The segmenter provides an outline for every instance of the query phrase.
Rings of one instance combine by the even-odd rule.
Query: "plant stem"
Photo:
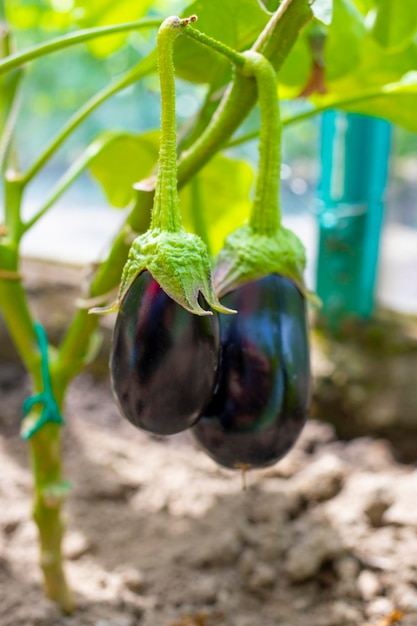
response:
[[[29,442],[31,454],[35,487],[33,515],[39,531],[41,569],[44,574],[44,583],[48,597],[57,602],[64,612],[70,613],[73,609],[73,600],[65,578],[62,561],[61,546],[63,531],[63,523],[61,517],[61,509],[64,495],[56,495],[62,483],[60,428],[57,424],[46,424],[32,436]],[[31,375],[35,392],[42,392],[41,359],[33,326],[33,318],[20,280],[5,280],[0,278],[0,297],[1,307],[7,326],[23,362]],[[6,247],[3,243],[0,247],[0,267],[14,271],[18,270],[18,255],[17,246]],[[25,418],[35,420],[40,416],[35,408],[33,413]],[[58,396],[63,397],[62,390]]]
[[[219,41],[188,25],[183,31],[183,32],[189,37],[224,56],[229,59],[232,63],[238,67],[243,67],[245,63],[245,60],[243,55],[237,51]]]
[[[158,28],[162,21],[158,19],[147,19],[113,25],[80,30],[33,47],[25,51],[16,53],[10,56],[6,59],[0,62],[0,75],[18,67],[27,62],[32,61],[40,57],[86,41],[100,37],[146,28]]]
[[[281,127],[279,113],[277,82],[275,71],[270,62],[262,55],[252,50],[245,54],[247,62],[243,72],[252,74],[256,80],[261,118],[259,149],[259,163],[254,202],[252,208],[249,223],[253,230],[259,234],[274,235],[280,226],[281,219],[279,201],[280,174],[281,160]]]
[[[77,111],[43,152],[22,177],[22,182],[26,185],[39,171],[53,155],[62,144],[83,121],[96,109],[104,102],[113,95],[137,81],[152,72],[155,66],[154,58],[152,54],[142,60],[126,73],[99,92],[94,96]]]
[[[263,52],[264,51],[268,41],[273,35],[276,29],[278,23],[281,19],[283,15],[288,8],[292,1],[293,0],[282,0],[280,5],[274,14],[272,18],[268,23],[266,27],[259,36],[252,49],[259,52]]]
[[[177,159],[176,136],[175,87],[175,74],[173,58],[173,45],[175,40],[180,33],[181,22],[180,18],[174,16],[165,20],[158,31],[157,49],[158,55],[158,70],[160,79],[161,101],[161,126],[159,158],[153,210],[151,220],[151,228],[176,232],[181,228],[181,218],[179,208],[179,202],[177,186]]]
[[[71,614],[75,607],[73,596],[68,586],[63,568],[62,551],[62,541],[64,533],[64,524],[62,518],[61,511],[66,489],[62,477],[61,429],[58,424],[47,423],[29,439],[33,473],[35,481],[35,490],[33,512],[34,519],[38,527],[40,546],[40,563],[44,576],[44,583],[47,596],[59,604],[64,613]]]
[[[63,528],[61,517],[62,495],[53,497],[57,492],[57,486],[62,485],[61,468],[60,430],[56,424],[46,424],[32,436],[29,443],[31,452],[35,486],[34,505],[34,517],[39,530],[41,566],[44,574],[44,582],[47,594],[52,599],[58,603],[65,612],[70,612],[73,608],[73,601],[65,579],[62,562],[61,547]],[[11,336],[25,366],[31,375],[33,388],[37,394],[43,390],[41,356],[33,323],[33,319],[22,283],[19,277],[19,242],[22,233],[21,208],[23,184],[9,176],[3,181],[4,185],[6,216],[6,235],[0,236],[0,270],[4,270],[4,277],[0,276],[0,300],[2,312]],[[26,419],[38,419],[38,406]],[[8,279],[6,272],[10,274]]]

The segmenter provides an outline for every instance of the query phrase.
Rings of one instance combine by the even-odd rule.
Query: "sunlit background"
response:
[[[146,30],[125,35],[101,38],[91,43],[78,45],[28,64],[22,93],[17,135],[21,166],[26,169],[76,110],[97,92],[151,51],[155,43],[155,30]],[[387,189],[379,277],[379,300],[389,307],[409,312],[417,312],[417,290],[410,289],[410,277],[417,269],[417,136],[396,126],[393,131],[389,184]],[[88,170],[80,175],[52,209],[24,239],[22,250],[28,256],[58,260],[77,264],[98,260],[124,216],[124,210],[111,207],[100,185]],[[25,198],[24,211],[26,216],[34,214],[49,191],[90,142],[105,131],[125,129],[137,133],[158,128],[160,111],[158,77],[153,74],[107,100],[82,123],[28,188]],[[133,2],[126,0],[104,2],[100,0],[21,0],[5,3],[14,30],[16,47],[20,50],[78,28],[138,19],[144,15],[159,16],[180,12],[187,2],[168,0]],[[314,288],[317,241],[317,187],[320,177],[319,147],[320,139],[320,117],[289,127],[284,132],[282,176],[282,203],[285,222],[295,229],[307,246],[309,262],[307,280]],[[192,118],[203,102],[206,89],[205,84],[192,84],[179,78],[177,82],[177,118],[180,126]],[[254,140],[232,148],[225,153],[231,158],[245,161],[256,169],[258,143]],[[249,116],[240,132],[244,134],[257,126],[257,110]],[[246,181],[239,193],[244,194],[250,187],[251,172],[242,165],[241,177]],[[283,104],[284,116],[289,107],[304,107],[300,100],[295,104]]]

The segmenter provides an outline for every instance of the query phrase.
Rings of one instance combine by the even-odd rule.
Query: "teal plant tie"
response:
[[[43,408],[40,417],[32,424],[26,428],[22,428],[21,437],[26,440],[33,436],[45,423],[51,423],[64,424],[63,418],[53,394],[49,368],[48,351],[48,341],[46,333],[42,325],[35,322],[34,327],[36,334],[41,355],[41,366],[43,389],[41,393],[28,397],[23,404],[23,416],[26,417],[29,413],[34,405],[39,404],[43,404]]]

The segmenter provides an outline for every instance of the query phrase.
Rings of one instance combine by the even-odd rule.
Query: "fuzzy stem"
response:
[[[145,20],[130,22],[101,27],[96,27],[89,29],[85,29],[71,33],[36,46],[25,51],[16,53],[10,56],[6,59],[0,62],[0,75],[12,70],[27,62],[32,61],[38,58],[74,45],[82,43],[99,37],[146,28],[157,28],[161,24],[161,20],[155,19],[149,19]]]
[[[245,73],[254,76],[256,81],[261,118],[259,149],[259,163],[254,202],[252,208],[249,223],[253,230],[259,234],[274,235],[280,227],[281,217],[280,213],[279,198],[281,155],[281,127],[279,114],[277,82],[275,71],[270,62],[262,55],[253,51],[248,51],[245,55],[247,62],[244,69]]]
[[[175,232],[181,228],[181,218],[179,208],[179,202],[177,186],[177,158],[176,135],[175,88],[175,74],[173,58],[173,44],[180,32],[181,22],[180,18],[173,16],[165,20],[158,31],[157,48],[161,95],[161,127],[159,160],[154,202],[150,228]]]
[[[217,40],[194,28],[188,25],[183,31],[185,35],[203,45],[212,49],[228,59],[237,67],[243,67],[245,63],[245,59],[242,54],[230,47]]]

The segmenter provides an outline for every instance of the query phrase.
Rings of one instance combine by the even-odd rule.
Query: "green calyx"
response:
[[[204,242],[198,236],[188,233],[182,229],[177,232],[150,230],[136,238],[131,247],[123,272],[119,295],[119,305],[137,276],[143,271],[148,270],[164,291],[176,302],[190,312],[199,315],[211,315],[212,311],[203,309],[200,303],[200,294],[211,308],[222,313],[236,313],[222,306],[214,292],[212,284],[210,262]]]
[[[297,285],[302,293],[306,295],[303,278],[306,261],[304,246],[293,232],[283,227],[278,228],[274,236],[257,232],[249,225],[243,225],[226,238],[224,246],[217,258],[214,274],[214,281],[216,292],[220,297],[245,283],[256,280],[273,273],[287,277]]]

